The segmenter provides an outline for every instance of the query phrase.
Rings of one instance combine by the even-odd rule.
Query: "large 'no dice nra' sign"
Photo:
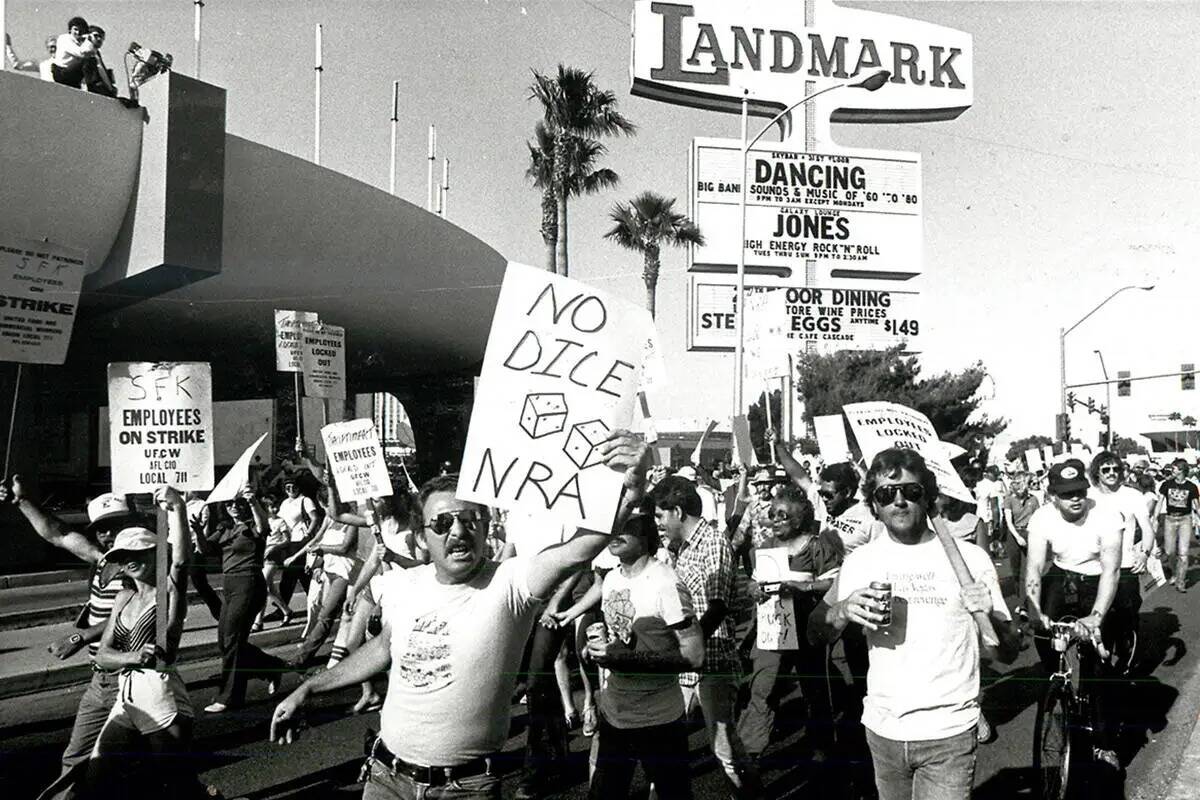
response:
[[[817,88],[886,70],[891,73],[888,84],[880,92],[843,92],[829,96],[833,122],[911,122],[954,119],[972,104],[973,86],[971,58],[972,37],[967,33],[913,19],[837,6],[830,0],[693,0],[689,2],[636,1],[634,11],[631,74],[633,95],[710,110],[740,113],[743,96],[748,97],[751,114],[772,116],[805,95],[804,81],[813,81]],[[805,24],[808,11],[813,22]]]
[[[623,475],[605,466],[597,449],[612,430],[630,426],[646,357],[656,349],[654,326],[646,310],[577,281],[519,264],[509,263],[499,295],[474,404],[456,495],[461,499],[549,516],[564,524],[607,532],[612,526]]]

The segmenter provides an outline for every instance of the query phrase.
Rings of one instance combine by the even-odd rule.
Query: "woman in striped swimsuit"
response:
[[[93,751],[86,778],[85,797],[111,796],[113,785],[123,785],[148,797],[162,797],[165,789],[182,797],[203,796],[194,772],[187,768],[194,713],[184,683],[173,667],[186,615],[186,577],[191,545],[182,496],[169,486],[156,493],[156,499],[167,512],[169,532],[167,591],[168,604],[165,649],[156,648],[156,534],[142,526],[122,529],[104,558],[105,572],[121,572],[135,587],[119,592],[95,661],[103,669],[119,672],[118,696]],[[149,780],[123,781],[134,767],[148,771]],[[147,753],[144,764],[131,764],[130,753]]]

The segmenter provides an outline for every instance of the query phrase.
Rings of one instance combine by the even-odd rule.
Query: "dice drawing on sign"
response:
[[[563,451],[579,469],[585,469],[602,462],[596,451],[596,446],[606,438],[609,428],[599,419],[575,424],[571,429],[564,446]]]
[[[524,402],[519,425],[530,437],[535,439],[561,432],[565,427],[567,408],[564,393],[532,393],[527,395]]]

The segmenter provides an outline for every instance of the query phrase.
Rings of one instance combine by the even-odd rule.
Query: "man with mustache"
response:
[[[423,525],[417,535],[429,553],[430,564],[384,575],[383,632],[334,667],[308,680],[276,707],[271,726],[272,741],[292,742],[298,711],[312,695],[358,684],[387,669],[390,682],[381,715],[381,728],[364,769],[366,800],[443,795],[447,791],[460,798],[500,798],[500,779],[494,761],[507,738],[510,720],[509,704],[526,641],[542,604],[560,581],[585,566],[608,544],[611,533],[580,530],[572,539],[529,558],[517,557],[498,563],[485,558],[483,550],[488,527],[488,508],[455,498],[457,475],[442,475],[427,482],[417,497]],[[619,531],[643,495],[649,451],[643,441],[626,431],[615,430],[596,447],[604,465],[624,473],[624,493],[614,529]]]

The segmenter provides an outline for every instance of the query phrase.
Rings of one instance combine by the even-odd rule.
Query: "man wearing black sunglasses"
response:
[[[939,540],[929,526],[928,514],[939,494],[936,479],[919,453],[909,449],[888,449],[875,456],[863,484],[873,512],[888,532],[848,555],[833,587],[809,617],[810,640],[834,641],[852,622],[865,629],[869,652],[868,688],[862,719],[874,767],[879,800],[910,800],[914,797],[968,800],[973,784],[979,704],[979,633],[971,614],[979,611],[988,614],[999,637],[1001,660],[1012,661],[1020,646],[991,559],[983,549],[965,541],[956,544],[975,581],[961,587]]]
[[[1051,619],[1075,618],[1077,634],[1086,640],[1100,640],[1106,650],[1111,651],[1120,626],[1120,613],[1109,614],[1117,594],[1124,522],[1117,512],[1089,498],[1089,485],[1082,461],[1072,458],[1051,466],[1048,479],[1049,502],[1033,514],[1028,525],[1028,557],[1025,570],[1025,584],[1031,619],[1038,628],[1045,628]],[[1120,763],[1115,750],[1119,698],[1115,693],[1121,683],[1102,679],[1094,688],[1097,716],[1095,761],[1119,772]],[[1058,661],[1048,639],[1039,638],[1034,640],[1044,666],[1050,671]],[[1094,680],[1102,668],[1095,657],[1081,660],[1085,680]]]
[[[608,543],[611,533],[579,530],[572,539],[534,555],[493,562],[483,556],[489,518],[487,507],[456,499],[457,475],[442,475],[426,483],[417,496],[423,527],[417,534],[432,563],[383,575],[382,632],[336,666],[310,679],[275,708],[270,738],[283,744],[294,739],[297,713],[311,695],[354,685],[385,671],[389,674],[388,691],[381,714],[381,730],[368,759],[364,797],[373,800],[431,795],[494,800],[500,798],[500,780],[494,759],[508,737],[511,701],[524,647],[540,609],[557,584],[592,561]],[[649,451],[642,439],[617,429],[595,448],[605,466],[624,473],[624,492],[614,528],[618,532],[643,495]]]

